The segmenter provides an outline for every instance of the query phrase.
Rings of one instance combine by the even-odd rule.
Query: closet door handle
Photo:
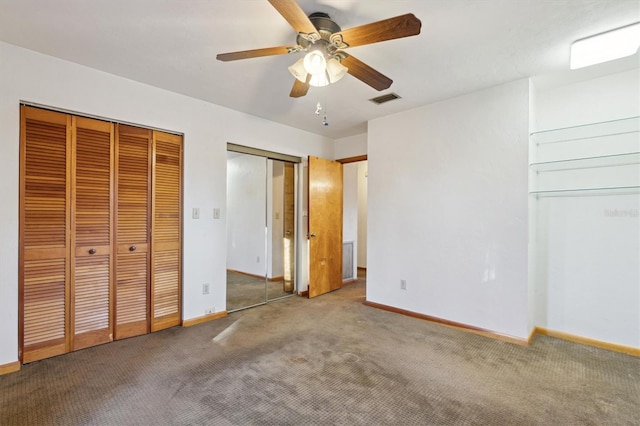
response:
[[[94,248],[92,248],[87,252],[91,255],[95,254],[98,251]]]
[[[136,246],[134,245],[133,245],[129,247],[129,251],[133,252],[134,251],[136,250]]]

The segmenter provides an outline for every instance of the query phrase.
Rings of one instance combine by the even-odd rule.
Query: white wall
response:
[[[538,267],[536,279],[536,325],[552,330],[632,347],[640,347],[640,197],[627,195],[609,195],[597,197],[590,196],[542,198],[538,200],[537,227]]]
[[[206,309],[224,310],[226,302],[226,143],[230,142],[303,157],[311,155],[334,159],[334,144],[332,140],[218,106],[33,52],[0,42],[0,196],[3,201],[0,207],[0,343],[0,365],[16,361],[18,352],[18,210],[19,188],[19,102],[23,100],[98,116],[184,133],[184,194],[183,319],[203,316]],[[307,284],[306,244],[300,244],[299,281],[304,288]],[[202,296],[202,283],[211,283],[211,294]],[[200,207],[200,220],[191,219],[192,207]],[[222,208],[221,220],[213,220],[213,208]],[[299,185],[299,200],[303,200],[303,185]]]
[[[234,155],[227,162],[227,269],[233,270],[264,277],[267,272],[266,246],[267,210],[267,158],[244,154]]]
[[[529,96],[529,80],[514,82],[390,116],[370,121],[368,138],[368,241],[367,300],[490,330],[523,339],[528,338],[530,330],[527,319],[527,219],[528,191],[527,187]],[[404,279],[408,288],[401,291],[399,282]]]
[[[552,330],[627,346],[640,347],[640,209],[640,194],[637,190],[633,193],[618,195],[609,194],[596,196],[571,194],[561,197],[541,197],[535,200],[535,265],[535,324]],[[555,88],[537,91],[534,99],[536,115],[533,131],[548,130],[630,117],[640,115],[640,70],[631,71]],[[532,188],[537,189],[603,187],[618,185],[640,185],[640,165],[632,165],[611,167],[583,168],[573,171],[539,173],[533,175]],[[628,133],[606,138],[591,138],[559,143],[539,145],[532,144],[533,161],[547,161],[640,151],[640,133]],[[587,127],[581,127],[580,131],[589,131]],[[564,130],[568,134],[574,130]]]
[[[363,134],[347,137],[336,140],[334,144],[334,159],[342,159],[360,156],[367,155],[367,133]]]
[[[535,90],[535,121],[532,127],[533,131],[546,130],[635,116],[639,115],[640,91],[640,69],[632,70],[578,83],[542,90]]]

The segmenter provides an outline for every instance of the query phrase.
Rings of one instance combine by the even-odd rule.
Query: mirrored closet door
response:
[[[295,200],[295,180],[296,168],[294,162],[271,158],[268,154],[240,152],[229,150],[227,157],[227,311],[230,312],[255,306],[277,299],[295,294],[296,213]]]
[[[267,168],[267,159],[263,157],[229,151],[227,158],[227,312],[266,303],[266,230],[267,226],[266,217],[267,188],[266,184]]]

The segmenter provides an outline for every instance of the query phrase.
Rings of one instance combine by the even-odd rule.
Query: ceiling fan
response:
[[[318,12],[307,16],[295,0],[268,0],[271,5],[282,15],[298,34],[294,45],[273,47],[218,54],[216,58],[222,61],[228,61],[301,52],[308,52],[288,69],[296,79],[289,96],[296,98],[306,95],[310,86],[324,86],[337,81],[347,73],[379,91],[389,88],[394,81],[347,53],[343,49],[416,35],[420,33],[421,21],[412,14],[407,14],[352,28],[343,31],[327,14]]]

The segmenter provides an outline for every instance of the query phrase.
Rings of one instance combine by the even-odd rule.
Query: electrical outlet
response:
[[[202,288],[202,294],[205,295],[206,295],[210,293],[210,288],[209,283],[203,283]]]
[[[406,280],[401,280],[400,283],[400,287],[402,290],[406,290],[406,284],[407,286]]]

